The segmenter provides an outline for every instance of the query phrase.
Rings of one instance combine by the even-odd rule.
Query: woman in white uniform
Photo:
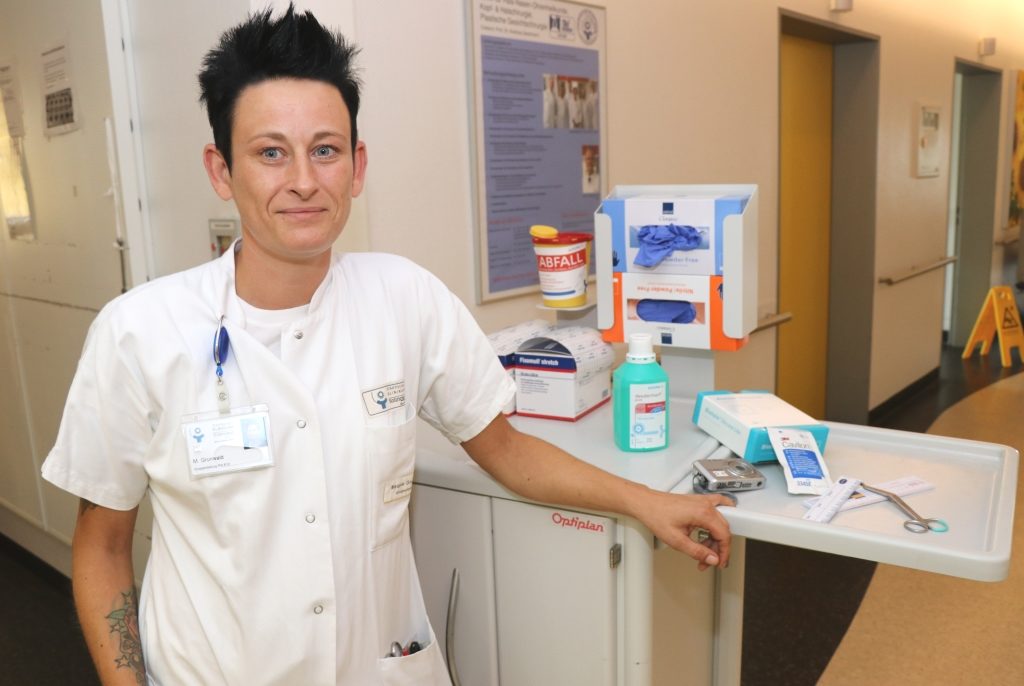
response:
[[[555,88],[554,84],[556,77],[550,74],[543,74],[542,77],[543,90],[542,95],[542,119],[544,128],[555,128],[557,125],[557,114]]]
[[[570,95],[568,92],[565,79],[557,78],[557,84],[556,111],[556,128],[570,129],[569,102]]]
[[[215,685],[448,684],[447,674],[424,608],[412,559],[407,511],[412,482],[417,415],[444,433],[503,485],[532,499],[633,515],[663,540],[694,557],[702,568],[728,563],[729,528],[715,506],[729,503],[720,496],[677,496],[659,493],[600,471],[535,438],[516,432],[500,413],[514,389],[465,307],[437,279],[403,258],[371,254],[333,256],[331,250],[363,185],[368,155],[355,130],[360,91],[350,69],[354,49],[322,28],[312,15],[290,11],[275,21],[268,10],[226,33],[205,60],[200,82],[216,142],[204,148],[204,162],[215,192],[238,206],[243,238],[217,261],[140,286],[106,305],[90,330],[55,445],[43,467],[44,478],[82,498],[72,549],[74,597],[86,640],[104,684]],[[139,501],[149,492],[154,512],[152,550],[139,596],[134,590],[131,544]],[[687,537],[697,526],[711,531],[712,545],[699,546]]]

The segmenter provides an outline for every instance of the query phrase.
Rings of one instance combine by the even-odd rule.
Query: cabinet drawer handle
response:
[[[453,568],[449,597],[446,622],[446,654],[449,676],[453,686],[461,686],[456,667],[455,660],[455,617],[459,585],[459,572],[457,568]]]

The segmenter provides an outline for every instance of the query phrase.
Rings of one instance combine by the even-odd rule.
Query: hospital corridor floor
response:
[[[924,684],[1024,684],[1024,661],[1016,644],[1024,633],[1024,565],[1020,558],[1023,524],[1015,526],[1014,555],[1009,580],[996,584],[985,584],[871,563],[757,542],[748,542],[742,676],[742,686],[774,686]],[[0,686],[98,686],[75,616],[68,579],[0,535]],[[997,355],[961,361],[957,349],[945,348],[939,375],[871,419],[876,426],[926,432],[1007,443],[1024,451],[1024,422],[1019,421],[1024,403],[1024,368],[1015,354],[1013,368],[1000,368]],[[1018,522],[1024,519],[1023,508],[1017,507]],[[800,595],[800,604],[791,603],[794,592]],[[915,608],[913,598],[926,598]]]

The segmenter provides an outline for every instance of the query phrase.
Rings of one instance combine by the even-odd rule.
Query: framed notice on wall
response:
[[[478,302],[483,302],[538,290],[538,275],[529,229],[534,224],[550,224],[561,231],[593,232],[593,215],[606,189],[604,79],[606,22],[604,8],[559,0],[547,0],[541,3],[518,0],[469,0],[474,111],[473,120],[476,195],[475,200]]]
[[[916,129],[916,153],[915,174],[917,178],[935,177],[939,175],[940,169],[939,129],[941,108],[935,105],[917,104],[915,109]]]

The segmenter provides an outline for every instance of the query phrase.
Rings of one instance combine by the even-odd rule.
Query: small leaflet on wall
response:
[[[919,105],[917,115],[916,162],[916,176],[919,178],[934,177],[939,175],[940,171],[941,152],[939,144],[940,107],[931,105]]]
[[[77,129],[79,125],[71,67],[70,52],[66,41],[45,48],[41,53],[41,61],[43,92],[44,131],[48,136],[66,133]]]
[[[605,163],[601,154],[603,123],[601,113],[606,26],[603,8],[556,0],[539,3],[516,0],[473,0],[472,9],[474,68],[479,286],[482,301],[537,290],[538,274],[529,229],[532,224],[548,224],[566,232],[593,232],[593,216],[605,189]]]

